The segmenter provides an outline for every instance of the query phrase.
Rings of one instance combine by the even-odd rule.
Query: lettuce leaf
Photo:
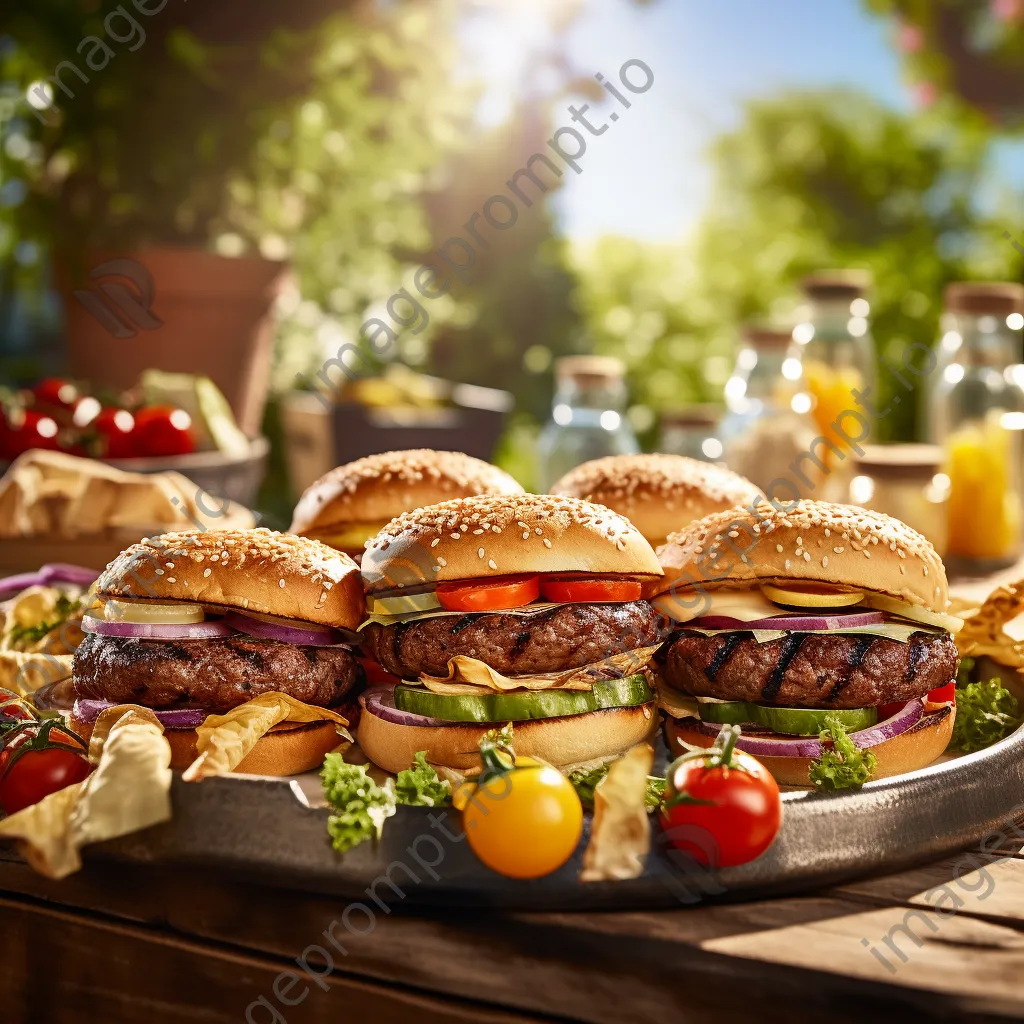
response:
[[[585,809],[594,810],[594,791],[599,783],[607,776],[611,761],[591,769],[578,769],[570,773],[569,777]],[[666,779],[648,775],[645,797],[645,804],[649,814],[656,811],[661,803],[666,785]]]
[[[328,832],[335,850],[344,852],[372,838],[380,838],[385,820],[395,813],[396,798],[392,788],[379,786],[367,774],[367,766],[352,765],[345,762],[340,754],[333,753],[326,756],[321,775],[326,798],[336,812],[328,820]]]
[[[414,764],[411,768],[402,770],[397,775],[394,788],[395,798],[398,804],[413,806],[439,806],[451,799],[451,788],[449,782],[439,778],[435,769],[427,763],[425,751],[420,751],[415,754]]]
[[[826,716],[825,727],[819,734],[819,739],[823,744],[831,740],[832,748],[824,748],[820,757],[811,763],[808,776],[817,790],[830,791],[846,788],[860,787],[869,780],[877,764],[877,758],[868,750],[861,750],[850,739],[841,723],[833,716]]]
[[[1018,701],[1002,684],[998,678],[961,685],[959,675],[956,695],[956,717],[948,749],[966,753],[977,751],[990,746],[1013,732],[1021,723]]]

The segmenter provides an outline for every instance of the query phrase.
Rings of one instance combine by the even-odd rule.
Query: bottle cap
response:
[[[951,312],[998,316],[1005,316],[1024,309],[1024,285],[1012,282],[953,282],[946,287],[944,298],[945,309]]]
[[[713,404],[697,404],[680,409],[666,410],[660,414],[660,420],[662,427],[716,427],[722,414],[721,408]]]
[[[801,283],[802,291],[808,299],[822,301],[851,301],[861,297],[871,288],[872,280],[870,272],[862,269],[839,269],[819,271],[805,277]]]
[[[875,476],[900,477],[908,476],[929,478],[938,472],[942,459],[942,452],[939,446],[927,444],[902,443],[898,444],[881,445],[871,444],[862,446],[862,454],[854,454],[854,460],[859,470],[867,472]]]
[[[554,366],[556,378],[561,381],[570,380],[598,383],[602,381],[621,380],[625,374],[625,365],[619,358],[594,355],[564,356],[556,360]]]
[[[743,341],[757,349],[772,349],[787,348],[793,341],[791,331],[755,325],[746,325],[742,331]]]

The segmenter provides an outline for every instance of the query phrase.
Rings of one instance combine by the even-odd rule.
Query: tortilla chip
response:
[[[184,781],[199,781],[210,776],[230,774],[273,726],[283,722],[307,723],[319,721],[334,721],[341,740],[351,744],[353,739],[345,727],[349,724],[348,720],[331,710],[307,705],[281,692],[270,691],[222,715],[210,715],[197,730],[197,743],[198,757],[183,773]]]
[[[963,628],[955,637],[959,653],[965,657],[975,657],[988,656],[998,664],[1017,669],[1024,669],[1024,640],[1016,640],[1005,631],[1005,625],[1024,611],[1024,580],[1015,583],[998,587],[989,596],[975,613],[966,617]]]
[[[39,653],[31,654],[13,651],[0,651],[0,686],[23,696],[29,695],[44,686],[70,677],[72,673],[73,656],[69,654],[56,655]]]
[[[638,744],[610,765],[607,776],[598,784],[594,792],[594,816],[590,840],[585,852],[580,880],[584,882],[632,879],[642,874],[650,846],[650,824],[645,801],[648,777],[653,765],[654,751],[650,744]]]
[[[518,690],[538,691],[558,689],[577,691],[591,691],[594,682],[625,677],[643,671],[651,661],[659,646],[652,646],[614,655],[597,663],[566,671],[509,677],[498,672],[482,661],[468,656],[456,656],[448,660],[448,677],[421,675],[420,680],[426,688],[438,694],[455,695],[479,695],[482,690],[486,692],[504,692]]]
[[[117,706],[102,713],[103,742],[95,744],[99,764],[89,778],[50,795],[38,803],[0,821],[0,835],[16,839],[22,853],[35,870],[51,878],[61,879],[81,868],[80,847],[135,832],[170,819],[171,752],[158,719],[150,710],[131,706]]]

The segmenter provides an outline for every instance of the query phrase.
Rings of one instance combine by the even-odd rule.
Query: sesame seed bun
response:
[[[816,501],[803,501],[791,510],[781,510],[764,501],[750,509],[739,508],[709,516],[674,535],[657,552],[666,575],[652,587],[657,593],[700,587],[739,586],[750,583],[805,581],[831,584],[888,595],[935,612],[944,612],[949,602],[945,566],[928,540],[897,519],[864,508]]]
[[[634,707],[607,709],[576,715],[514,723],[514,745],[517,756],[538,757],[557,767],[619,754],[633,746],[648,739],[657,728],[658,714],[652,702]],[[463,770],[480,766],[479,741],[493,725],[470,723],[454,723],[438,726],[401,725],[379,717],[364,709],[358,725],[358,743],[364,754],[380,768],[396,773],[412,764],[418,751],[425,751],[428,762]]]
[[[761,499],[760,491],[749,480],[724,467],[673,454],[640,454],[607,457],[584,463],[571,471],[552,486],[551,493],[569,495],[604,505],[628,517],[653,546],[663,543],[670,534],[707,515],[739,505],[748,505]]]
[[[661,576],[661,568],[651,546],[628,520],[607,508],[570,497],[525,494],[520,496],[480,496],[453,500],[406,513],[393,521],[368,544],[362,563],[364,583],[370,593],[426,583],[494,577],[520,573],[581,572],[591,574],[624,574],[647,577]]]
[[[313,537],[329,542],[338,535],[352,534],[352,528],[374,523],[373,535],[383,525],[404,512],[456,498],[484,494],[521,494],[524,490],[512,477],[494,466],[460,452],[414,449],[372,455],[335,468],[313,484],[302,495],[294,512],[290,533]]]
[[[904,774],[931,764],[941,756],[950,741],[955,719],[955,706],[950,705],[925,715],[912,727],[902,734],[867,748],[876,756],[877,764],[871,777],[872,781]],[[780,784],[807,788],[811,786],[809,775],[812,759],[803,757],[757,756],[758,760],[768,769]],[[693,746],[710,747],[715,739],[693,727],[694,718],[678,720],[668,717],[665,728],[666,741],[673,756],[687,752]]]
[[[166,534],[134,544],[119,555],[100,576],[97,585],[100,597],[157,601],[185,601],[265,614],[355,630],[362,620],[365,608],[358,567],[351,558],[317,541],[262,529],[221,531],[187,531]]]
[[[279,723],[263,736],[235,769],[237,773],[273,776],[279,777],[299,774],[320,767],[327,753],[337,748],[341,742],[333,722],[319,721],[310,723]],[[198,757],[196,729],[165,729],[164,734],[171,748],[170,768],[183,772]],[[66,718],[68,728],[88,743],[91,737],[94,725],[75,716],[73,712]]]

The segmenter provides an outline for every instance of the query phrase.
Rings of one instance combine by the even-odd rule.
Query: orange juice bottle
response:
[[[870,277],[860,270],[822,271],[805,279],[802,287],[807,303],[802,321],[794,328],[793,337],[801,357],[804,383],[819,432],[836,446],[845,458],[854,445],[858,445],[874,432],[870,414],[857,398],[865,395],[869,404],[876,401],[870,390],[875,379],[875,350],[867,319],[870,308],[865,296],[870,283]],[[834,469],[838,459],[828,450],[829,469]]]

